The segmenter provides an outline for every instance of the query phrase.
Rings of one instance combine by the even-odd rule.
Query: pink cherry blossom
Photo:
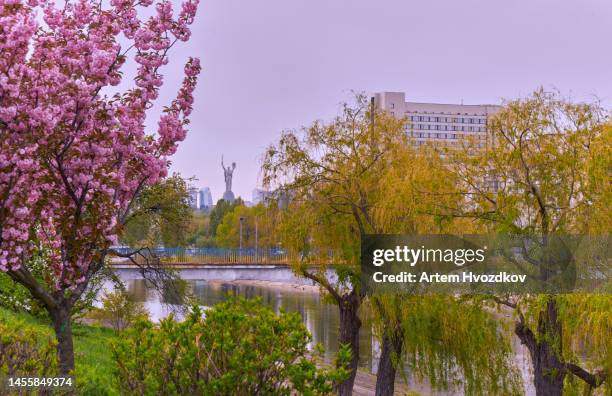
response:
[[[189,27],[193,22],[198,6],[198,0],[185,1],[177,13],[169,0],[111,0],[110,4],[87,0],[69,0],[65,3],[46,0],[0,0],[0,156],[0,271],[16,271],[27,264],[36,240],[50,251],[46,262],[52,275],[49,286],[58,290],[73,290],[87,283],[100,266],[108,249],[115,243],[132,202],[145,185],[154,183],[167,174],[168,160],[187,133],[188,117],[192,110],[195,85],[200,69],[199,59],[190,59],[184,67],[184,80],[174,100],[168,104],[160,118],[157,131],[145,131],[145,119],[164,82],[162,68],[169,63],[169,52],[175,43],[189,40]],[[114,95],[106,94],[105,88],[122,84],[122,68],[130,56],[138,65],[136,77],[127,89]],[[144,13],[141,8],[153,8]]]

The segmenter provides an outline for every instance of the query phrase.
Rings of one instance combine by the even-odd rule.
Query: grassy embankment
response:
[[[113,382],[112,375],[113,365],[111,353],[111,343],[117,336],[114,330],[100,327],[74,324],[73,329],[75,352],[75,377],[80,394],[95,395],[111,395],[118,394],[113,389]],[[16,313],[0,308],[0,323],[10,324],[20,321],[37,330],[45,337],[54,338],[53,330],[49,323],[24,313]]]

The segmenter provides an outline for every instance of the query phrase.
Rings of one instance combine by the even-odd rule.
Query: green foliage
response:
[[[259,248],[268,248],[277,246],[278,242],[275,231],[278,211],[276,205],[273,203],[267,206],[261,203],[253,207],[237,206],[225,214],[222,221],[217,228],[216,235],[217,246],[221,248],[238,248],[240,245],[240,224],[242,218],[242,232],[243,242],[242,246],[245,248],[254,248],[256,244],[256,227],[257,229],[257,244]]]
[[[47,312],[43,305],[37,299],[33,299],[29,290],[20,284],[12,280],[6,273],[0,272],[0,306],[15,312],[22,311],[43,319],[48,319],[49,317]],[[74,305],[72,309],[72,315],[74,319],[82,316],[87,312],[91,310],[97,295],[104,281],[113,276],[109,269],[105,268],[94,275],[90,281],[88,286],[79,299]],[[31,273],[38,283],[52,290],[54,286],[48,283],[50,278],[46,264],[48,250],[44,249],[36,249],[32,254],[27,265]]]
[[[0,272],[0,306],[16,312],[21,311],[27,312],[35,316],[42,318],[48,318],[48,314],[40,302],[32,297],[28,289],[14,281],[5,273]],[[40,284],[46,284],[45,279],[45,274],[46,266],[44,265],[47,252],[44,250],[35,250],[29,260],[28,265],[30,271]]]
[[[604,126],[602,133],[596,136],[591,143],[591,148],[587,162],[586,167],[588,182],[584,192],[588,200],[592,204],[583,206],[581,215],[584,226],[584,232],[588,232],[592,234],[609,234],[612,221],[612,123]]]
[[[590,222],[599,223],[597,217],[611,219],[610,190],[610,130],[606,123],[609,117],[597,103],[576,103],[562,97],[557,92],[547,92],[540,88],[527,98],[508,102],[503,109],[492,117],[488,127],[495,148],[474,153],[470,151],[454,151],[450,157],[455,175],[467,201],[458,210],[464,216],[471,216],[494,231],[519,234],[582,233],[591,231]],[[484,176],[497,184],[497,189],[487,188]],[[590,210],[593,205],[598,208],[597,213]],[[608,220],[605,231],[609,232],[610,224]]]
[[[211,235],[210,222],[210,214],[199,212],[194,212],[192,216],[190,224],[189,223],[186,239],[187,245],[191,247],[204,248],[212,248],[216,247],[215,238]]]
[[[209,215],[210,221],[209,227],[211,236],[215,238],[217,231],[218,227],[221,223],[226,214],[232,211],[239,206],[244,206],[244,203],[241,198],[236,198],[232,204],[222,199],[218,200],[217,203],[211,211]]]
[[[433,295],[419,296],[375,295],[376,303],[373,307],[373,321],[378,333],[382,332],[389,321],[399,323],[403,334],[403,356],[395,357],[398,365],[408,364],[411,373],[421,380],[427,379],[435,389],[447,390],[451,387],[459,387],[467,395],[516,395],[522,393],[522,384],[520,374],[513,363],[513,353],[510,343],[510,334],[492,315],[484,310],[478,303],[465,300],[459,300],[451,296]]]
[[[28,311],[31,309],[32,300],[29,291],[21,285],[15,282],[4,272],[0,272],[0,306],[13,311],[23,310]]]
[[[227,395],[282,394],[289,395],[294,391],[308,395],[331,394],[333,384],[344,379],[348,372],[344,367],[350,355],[345,349],[339,355],[339,368],[319,369],[306,348],[311,339],[298,314],[281,313],[277,315],[258,300],[251,300],[231,298],[207,311],[204,320],[200,308],[194,307],[192,313],[182,322],[177,322],[172,316],[161,321],[158,328],[148,321],[141,320],[116,343],[113,350],[117,379],[123,394],[168,395],[196,394]]]
[[[110,326],[117,331],[121,331],[134,324],[136,320],[143,317],[148,318],[148,313],[141,302],[135,301],[130,294],[123,290],[118,289],[111,292],[106,292],[102,298],[102,307],[94,310],[89,316],[97,321],[101,324]]]
[[[189,198],[187,182],[179,174],[175,174],[162,180],[154,185],[145,187],[139,195],[133,205],[132,212],[127,220],[120,237],[121,242],[127,245],[135,247],[152,246],[182,247],[186,245],[186,235],[192,213],[189,203]]]
[[[27,324],[22,321],[17,320],[10,323],[4,323],[0,320],[0,376],[27,376],[46,377],[56,374],[57,364],[55,356],[56,343],[51,337],[43,335],[34,327]]]
[[[562,345],[564,360],[584,366],[589,372],[600,372],[606,374],[608,379],[612,376],[612,294],[567,294],[555,297],[559,308],[559,316],[564,326]],[[582,394],[587,385],[573,376],[567,376],[565,389],[568,393],[572,391]],[[601,394],[612,394],[612,381],[606,380],[603,384]],[[580,359],[584,356],[588,356],[589,360]]]
[[[334,251],[334,269],[341,275],[347,290],[359,289],[360,269],[360,237],[365,234],[383,232],[374,215],[374,211],[382,198],[381,177],[394,162],[397,152],[407,149],[409,143],[404,129],[405,121],[383,112],[376,113],[372,124],[369,99],[364,94],[357,94],[353,103],[344,103],[340,114],[329,122],[316,121],[310,125],[299,130],[283,132],[279,141],[266,150],[262,169],[264,185],[286,191],[291,200],[279,226],[279,232],[284,247],[294,252],[306,254],[298,265],[302,265],[306,261],[319,264],[328,263],[328,252]],[[317,276],[325,279],[326,270],[322,267]]]
[[[76,365],[75,370],[76,385],[79,394],[88,395],[119,395],[112,382],[112,370],[113,364],[111,358],[110,347],[111,341],[116,338],[116,333],[110,329],[74,324],[73,329]],[[0,338],[6,333],[13,337],[17,334],[32,334],[31,340],[37,340],[38,350],[45,350],[49,348],[51,355],[55,360],[55,348],[54,333],[48,321],[23,312],[17,313],[0,308]],[[0,375],[4,374],[0,368]],[[52,363],[54,368],[56,363]]]
[[[488,125],[494,147],[479,152],[457,151],[450,155],[452,167],[465,200],[447,214],[473,218],[478,225],[489,231],[530,236],[544,236],[542,246],[547,249],[551,244],[549,235],[586,234],[609,235],[612,215],[612,199],[610,179],[611,143],[612,133],[609,114],[596,103],[577,103],[562,97],[556,92],[547,92],[540,88],[527,98],[512,101],[492,117]],[[603,380],[608,393],[611,375],[609,350],[611,346],[602,337],[610,339],[610,309],[601,307],[611,302],[604,296],[556,295],[514,296],[503,304],[516,308],[516,334],[537,359],[550,350],[556,359],[549,359],[542,371],[549,375],[552,371],[565,381],[565,391],[575,393],[577,384],[583,380],[581,386],[598,388]],[[522,267],[546,280],[549,276],[547,254],[522,260]],[[577,261],[579,266],[590,265],[588,255]],[[494,181],[498,188],[489,188],[487,181]],[[609,262],[604,262],[603,273],[609,270]]]
[[[111,354],[111,344],[116,340],[118,335],[114,330],[100,327],[79,325],[73,325],[73,331],[75,350],[75,376],[79,393],[83,395],[120,395],[113,383],[112,370],[114,366]]]

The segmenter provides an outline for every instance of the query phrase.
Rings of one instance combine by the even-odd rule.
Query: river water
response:
[[[331,362],[338,348],[339,315],[337,306],[325,302],[316,291],[308,288],[304,290],[290,287],[279,287],[278,284],[264,286],[260,284],[254,285],[243,282],[228,282],[191,279],[187,281],[188,291],[202,307],[209,307],[223,301],[229,293],[251,298],[257,297],[278,312],[282,309],[288,312],[298,312],[312,336],[313,343],[321,344],[325,351],[325,358]],[[162,295],[153,289],[143,280],[130,276],[123,279],[124,284],[137,301],[142,302],[150,314],[152,320],[157,321],[172,312],[180,317],[181,313],[177,311],[178,306],[169,301],[165,301]],[[367,312],[362,312],[363,325],[360,334],[360,366],[375,375],[380,351],[379,344],[372,331],[372,327],[368,320]],[[528,396],[534,393],[531,384],[532,379],[528,368],[530,364],[524,349],[515,338],[514,347],[517,352],[517,363],[523,373],[523,381],[526,385],[525,391]],[[461,395],[460,391],[434,392],[428,384],[417,381],[406,371],[400,380],[424,395]],[[107,289],[113,287],[108,283]]]

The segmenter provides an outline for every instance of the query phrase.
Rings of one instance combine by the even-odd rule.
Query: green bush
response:
[[[0,322],[0,376],[18,376],[25,377],[29,376],[44,377],[51,376],[56,373],[57,364],[55,354],[56,349],[56,344],[53,338],[42,333],[37,329],[20,321],[16,321],[9,324]]]
[[[93,309],[89,316],[100,324],[111,327],[117,331],[122,331],[129,327],[139,318],[143,317],[147,318],[149,314],[140,302],[136,301],[126,292],[122,290],[117,290],[112,292],[106,292],[102,298],[102,307]]]
[[[155,326],[149,321],[141,320],[125,332],[122,337],[114,346],[113,354],[116,365],[116,378],[122,394],[164,395],[287,395],[297,392],[307,395],[323,395],[332,393],[333,385],[342,381],[348,376],[347,366],[350,359],[350,352],[344,348],[338,355],[337,368],[320,369],[315,363],[315,357],[306,349],[311,337],[298,314],[281,313],[277,315],[260,301],[228,297],[228,301],[217,305],[206,311],[204,319],[200,309],[195,306],[184,322],[178,322],[171,316]]]

